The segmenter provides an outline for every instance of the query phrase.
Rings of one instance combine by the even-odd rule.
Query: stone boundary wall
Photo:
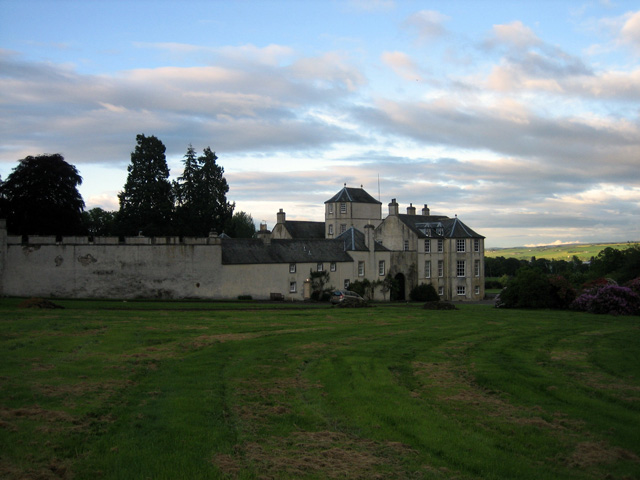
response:
[[[235,292],[224,292],[222,283],[221,246],[217,244],[152,244],[148,243],[128,244],[91,243],[83,244],[70,244],[63,241],[55,244],[39,243],[5,243],[2,270],[2,294],[9,296],[32,296],[78,298],[120,298],[124,299],[141,298],[223,298]]]
[[[129,299],[236,299],[242,295],[258,300],[268,300],[274,292],[286,300],[303,300],[303,286],[311,268],[315,268],[315,263],[301,264],[295,274],[289,274],[289,264],[258,264],[222,265],[222,239],[214,235],[202,238],[154,237],[127,237],[122,241],[117,237],[77,237],[31,236],[24,239],[20,236],[7,236],[5,220],[0,219],[0,296],[35,297]],[[292,281],[299,286],[292,292],[290,288]]]

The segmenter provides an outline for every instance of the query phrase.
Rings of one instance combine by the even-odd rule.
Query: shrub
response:
[[[357,293],[364,298],[368,298],[368,292],[370,288],[371,282],[367,279],[351,282],[348,289]]]
[[[552,308],[559,309],[568,308],[576,297],[576,293],[569,281],[560,275],[550,276],[532,268],[523,268],[512,278],[496,299],[496,307],[515,308]]]
[[[572,303],[572,308],[582,311],[599,314],[628,315],[634,315],[640,313],[640,296],[630,288],[610,284],[606,284],[589,289],[582,294]]]
[[[322,291],[318,290],[313,290],[311,294],[311,300],[316,301],[328,301],[330,300],[333,289],[326,289]]]
[[[625,286],[629,288],[634,292],[639,295],[640,295],[640,277],[638,277],[626,283]]]
[[[518,271],[517,275],[510,280],[505,288],[500,294],[500,298],[501,306],[508,308],[552,308],[556,305],[551,292],[551,285],[546,275],[536,270],[528,268],[523,268]]]
[[[440,299],[434,287],[430,284],[423,284],[418,285],[411,290],[409,296],[412,301],[428,302],[435,301],[439,301]]]
[[[238,298],[239,301],[245,301],[252,300],[252,296],[250,295],[239,295]]]
[[[551,288],[551,292],[556,301],[556,308],[568,308],[576,298],[577,294],[573,286],[566,278],[561,275],[553,275],[548,278]]]
[[[457,307],[453,304],[449,302],[437,301],[427,301],[423,306],[424,309],[433,310],[457,310]]]

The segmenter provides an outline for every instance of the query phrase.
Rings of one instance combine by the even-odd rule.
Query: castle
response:
[[[376,285],[372,296],[377,300],[390,300],[391,294],[380,284],[389,276],[395,280],[394,299],[405,300],[413,287],[422,283],[432,284],[443,300],[456,301],[481,300],[484,296],[484,238],[456,218],[431,214],[426,204],[419,215],[411,203],[402,214],[395,199],[388,204],[388,216],[382,218],[382,204],[361,188],[345,187],[325,203],[325,222],[289,221],[282,209],[277,214],[277,220],[272,232],[263,223],[255,239],[235,239],[213,233],[208,238],[150,237],[74,237],[12,236],[7,234],[5,221],[0,219],[0,294],[7,296],[31,296],[77,298],[160,298],[235,299],[242,296],[258,299],[282,298],[289,300],[311,299],[312,272],[326,272],[328,276],[325,286],[347,290],[352,282],[366,280]]]

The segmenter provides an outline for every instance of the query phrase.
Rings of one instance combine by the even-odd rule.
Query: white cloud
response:
[[[488,41],[489,46],[496,46],[505,45],[512,48],[523,49],[527,49],[541,44],[541,41],[530,28],[526,26],[520,21],[515,21],[507,24],[494,25],[492,29],[492,35]]]
[[[625,15],[625,22],[620,32],[620,41],[631,46],[636,52],[640,54],[640,11],[636,12],[631,12]]]
[[[392,52],[383,52],[381,56],[383,63],[387,65],[399,76],[406,80],[410,81],[421,80],[422,77],[417,66],[410,57],[410,56],[405,53],[397,51]]]
[[[428,10],[422,10],[411,15],[405,20],[404,25],[416,31],[418,38],[422,41],[431,41],[440,37],[441,37],[447,33],[444,24],[449,18],[449,17],[436,11]]]

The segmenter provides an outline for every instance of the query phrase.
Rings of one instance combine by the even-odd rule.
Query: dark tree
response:
[[[183,174],[174,184],[174,188],[178,202],[177,211],[177,225],[179,225],[181,235],[198,236],[207,236],[211,231],[222,232],[230,222],[233,214],[234,204],[229,203],[226,198],[229,187],[223,175],[224,168],[216,163],[217,157],[213,151],[208,147],[204,149],[203,154],[196,159],[194,149],[190,146],[184,159],[184,169]]]
[[[222,232],[225,226],[232,216],[235,205],[228,202],[226,196],[229,190],[227,182],[223,175],[224,171],[223,167],[216,163],[217,157],[208,146],[203,150],[203,155],[199,157],[201,168],[199,195],[199,210],[203,224],[202,234],[205,235],[212,231]]]
[[[84,233],[82,218],[84,202],[77,188],[82,182],[82,178],[75,167],[66,162],[61,154],[28,156],[20,161],[0,187],[0,216],[6,218],[8,231],[14,234],[25,235],[76,235]]]
[[[198,203],[198,190],[200,183],[200,162],[192,145],[190,144],[184,157],[183,162],[184,167],[182,175],[173,183],[173,187],[176,201],[176,210],[175,217],[177,230],[180,235],[191,236],[196,236],[198,231],[198,225],[199,221],[197,209]]]
[[[164,144],[157,137],[140,134],[136,136],[137,144],[135,150],[131,154],[131,162],[128,168],[128,176],[124,189],[119,195],[120,209],[117,216],[117,227],[120,235],[137,235],[141,233],[146,236],[163,235],[169,235],[174,232],[171,223],[174,204],[172,186],[168,179],[169,175],[169,169],[166,161]]]
[[[115,235],[115,222],[117,213],[112,211],[106,211],[98,207],[82,213],[85,228],[89,235],[94,236],[108,236]]]
[[[226,234],[233,238],[251,238],[255,235],[256,231],[255,225],[252,216],[242,211],[234,213],[225,230]]]
[[[190,144],[184,157],[183,163],[184,165],[183,173],[174,184],[174,187],[176,195],[176,201],[178,205],[185,204],[187,205],[192,204],[197,200],[197,187],[199,183],[200,165],[196,152],[192,145]]]

